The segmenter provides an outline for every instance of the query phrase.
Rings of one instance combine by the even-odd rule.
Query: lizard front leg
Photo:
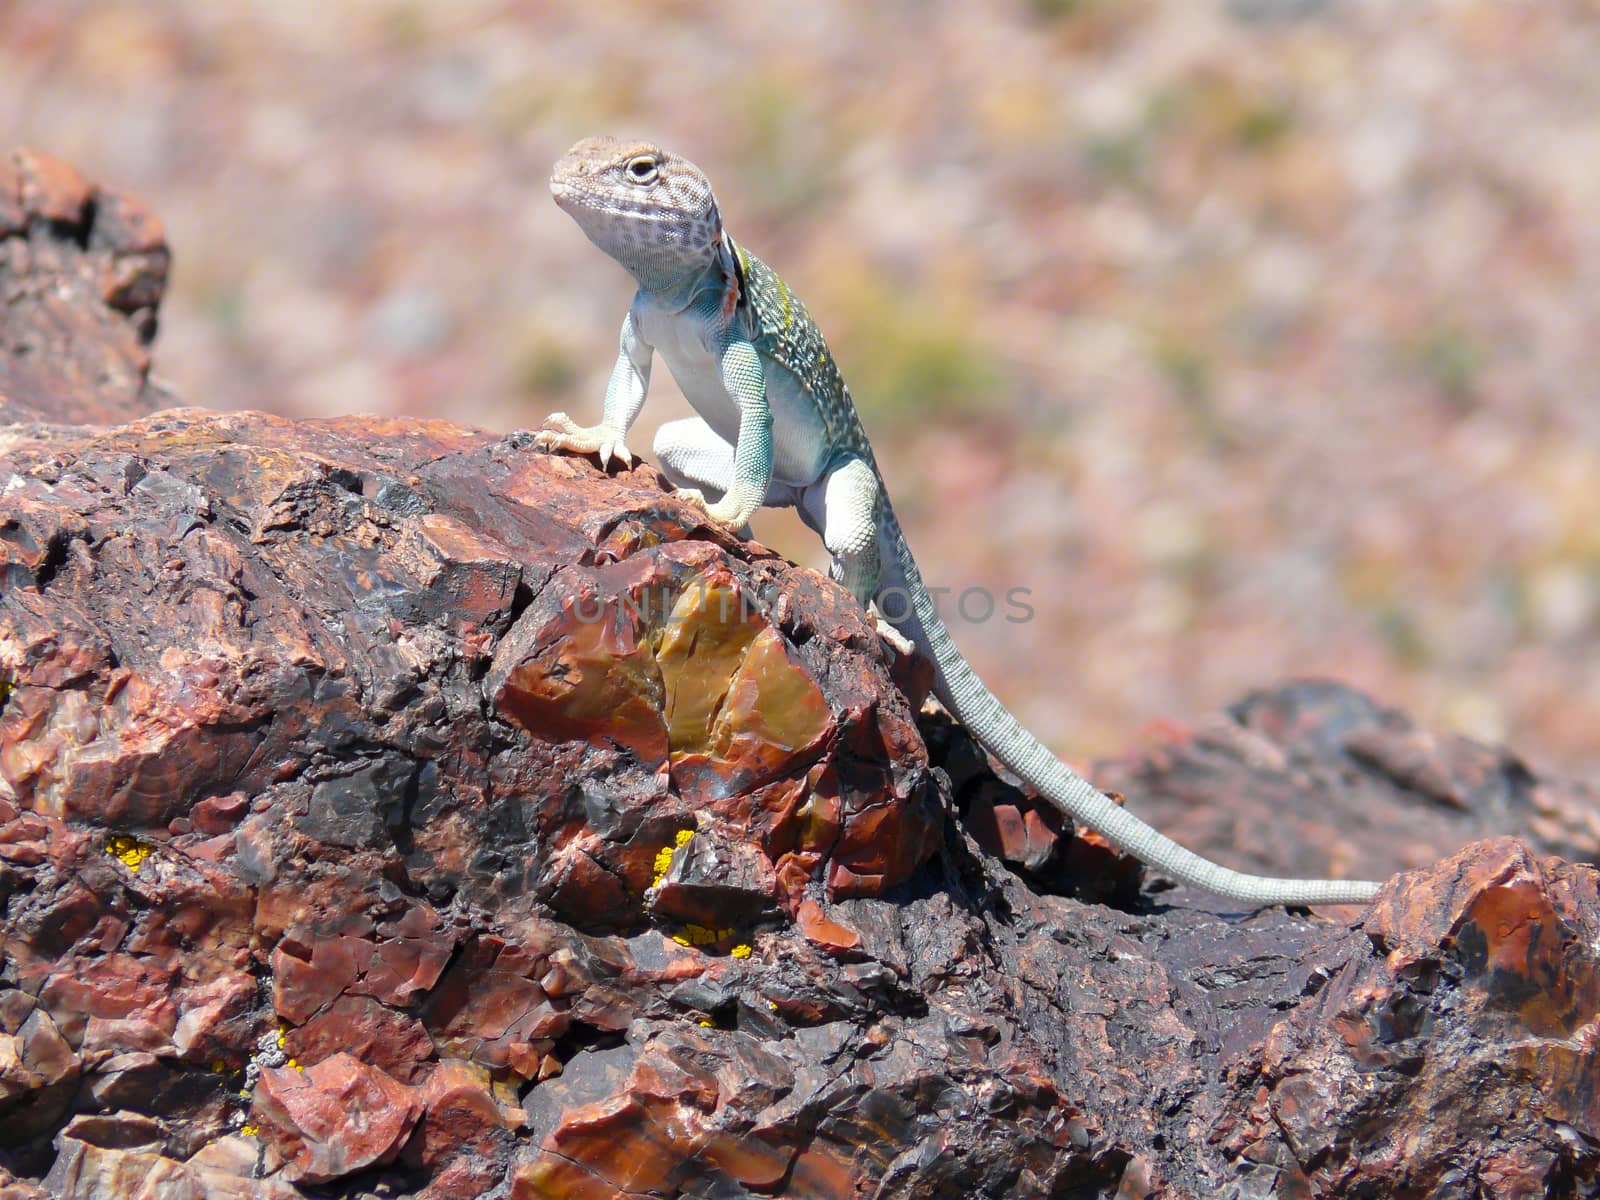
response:
[[[585,454],[597,452],[604,468],[614,456],[630,467],[636,457],[626,444],[625,437],[641,410],[647,394],[653,355],[652,347],[637,334],[630,311],[622,323],[619,353],[607,388],[601,424],[594,426],[580,426],[563,412],[553,413],[543,423],[545,427],[535,435],[535,443],[545,449]]]
[[[739,412],[739,427],[733,451],[732,475],[719,500],[709,504],[697,489],[684,489],[678,494],[703,506],[712,521],[733,531],[741,530],[766,499],[774,467],[773,417],[767,398],[764,369],[758,352],[752,342],[740,337],[729,341],[718,357],[723,383]]]

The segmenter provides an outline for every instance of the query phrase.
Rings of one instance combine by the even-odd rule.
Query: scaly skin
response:
[[[1139,820],[1068,768],[1018,722],[976,676],[950,638],[906,544],[848,391],[814,321],[776,273],[727,237],[707,177],[692,164],[650,143],[591,137],[577,144],[556,166],[550,183],[556,200],[594,242],[629,271],[640,285],[626,319],[600,426],[580,427],[563,414],[552,415],[537,440],[545,448],[633,460],[624,440],[645,399],[653,356],[660,352],[701,419],[668,423],[653,447],[665,473],[716,522],[739,531],[761,504],[795,506],[833,555],[830,573],[865,605],[872,603],[936,668],[936,694],[987,749],[1071,818],[1180,882],[1255,905],[1367,902],[1378,886],[1364,881],[1276,879],[1237,872],[1192,853]]]

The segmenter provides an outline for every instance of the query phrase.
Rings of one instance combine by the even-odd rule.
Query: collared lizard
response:
[[[536,439],[542,447],[633,462],[625,438],[645,402],[654,352],[661,355],[699,417],[666,423],[655,438],[654,451],[665,476],[721,526],[738,531],[761,505],[794,506],[831,553],[830,575],[866,606],[879,599],[881,613],[935,666],[935,693],[989,752],[1074,820],[1176,880],[1227,897],[1259,905],[1366,902],[1378,884],[1351,880],[1290,880],[1245,874],[1216,864],[1162,835],[1076,774],[1021,725],[980,680],[953,643],[907,546],[850,395],[816,324],[777,273],[726,234],[709,182],[697,166],[651,143],[596,137],[581,141],[556,163],[550,184],[555,199],[594,243],[629,271],[639,287],[621,327],[620,347],[598,426],[581,427],[563,413],[552,414]],[[880,601],[889,594],[910,599],[899,613]]]

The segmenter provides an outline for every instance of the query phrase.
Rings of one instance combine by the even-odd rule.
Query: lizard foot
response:
[[[626,445],[622,433],[604,424],[589,427],[579,426],[564,413],[559,412],[550,415],[543,423],[544,427],[534,435],[535,446],[551,451],[563,451],[581,454],[597,453],[603,469],[609,467],[612,457],[620,460],[624,465],[631,466],[636,457]]]
[[[910,657],[916,653],[915,644],[885,618],[874,610],[873,614],[879,636],[884,640],[899,657]]]
[[[711,523],[745,539],[750,536],[747,513],[742,513],[735,507],[729,506],[726,498],[716,502],[708,502],[700,489],[689,487],[675,488],[672,494],[702,510]]]

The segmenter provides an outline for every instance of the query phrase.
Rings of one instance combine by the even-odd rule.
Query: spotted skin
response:
[[[698,167],[650,142],[585,138],[555,165],[552,194],[592,241],[631,273],[640,286],[623,324],[618,355],[599,426],[585,427],[554,413],[537,439],[547,449],[632,458],[624,439],[644,402],[654,356],[663,357],[700,417],[664,426],[654,445],[664,472],[715,521],[740,530],[761,504],[794,506],[830,550],[830,574],[865,604],[874,602],[907,642],[935,663],[935,693],[989,751],[1071,818],[1182,883],[1254,905],[1367,902],[1378,890],[1375,883],[1344,880],[1290,880],[1243,874],[1196,855],[1152,829],[1073,772],[1018,722],[969,667],[944,626],[897,522],[856,410],[822,335],[806,309],[775,271],[727,237],[710,184]]]
[[[874,463],[873,453],[845,383],[819,329],[800,300],[765,262],[738,246],[734,247],[744,279],[746,300],[751,311],[751,338],[763,357],[782,366],[798,379],[820,412],[830,445]]]

